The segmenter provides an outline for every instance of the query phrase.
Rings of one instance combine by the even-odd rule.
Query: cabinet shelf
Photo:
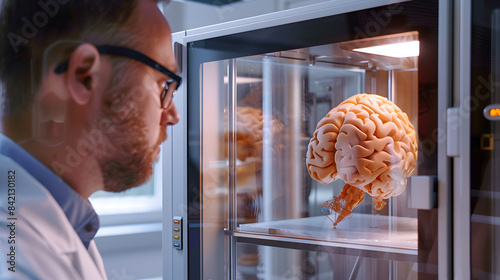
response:
[[[344,221],[334,228],[331,221],[323,216],[283,220],[268,222],[241,224],[235,232],[226,230],[226,234],[235,236],[239,242],[270,246],[347,254],[390,259],[404,260],[413,262],[417,262],[418,248],[417,219],[401,217],[392,217],[363,214],[355,214],[349,219]]]

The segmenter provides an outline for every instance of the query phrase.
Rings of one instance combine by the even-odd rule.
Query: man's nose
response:
[[[173,102],[170,106],[162,111],[161,120],[160,126],[165,126],[174,125],[179,122],[180,118],[180,116],[178,112],[174,103]]]

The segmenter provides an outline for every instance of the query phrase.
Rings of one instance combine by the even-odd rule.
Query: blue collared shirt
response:
[[[0,133],[0,154],[9,157],[22,167],[28,172],[48,190],[62,209],[73,227],[87,249],[91,240],[94,238],[99,228],[99,217],[89,202],[82,197],[52,171],[12,140]]]

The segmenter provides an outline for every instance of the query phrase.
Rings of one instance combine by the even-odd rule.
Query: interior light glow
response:
[[[500,121],[500,104],[490,104],[484,108],[483,113],[485,118],[491,121]]]
[[[410,41],[408,42],[396,43],[370,47],[353,49],[353,51],[361,52],[366,53],[387,56],[400,58],[407,57],[413,57],[419,55],[419,41]]]
[[[490,116],[495,117],[500,116],[500,108],[492,108],[494,109],[490,109],[489,112]]]

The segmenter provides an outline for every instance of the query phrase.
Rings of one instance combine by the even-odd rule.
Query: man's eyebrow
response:
[[[163,80],[166,81],[170,79],[172,79],[168,76],[167,76],[164,74],[151,68],[152,67],[148,67],[145,65],[143,66],[146,66],[147,72],[151,74],[153,78],[157,81]]]

